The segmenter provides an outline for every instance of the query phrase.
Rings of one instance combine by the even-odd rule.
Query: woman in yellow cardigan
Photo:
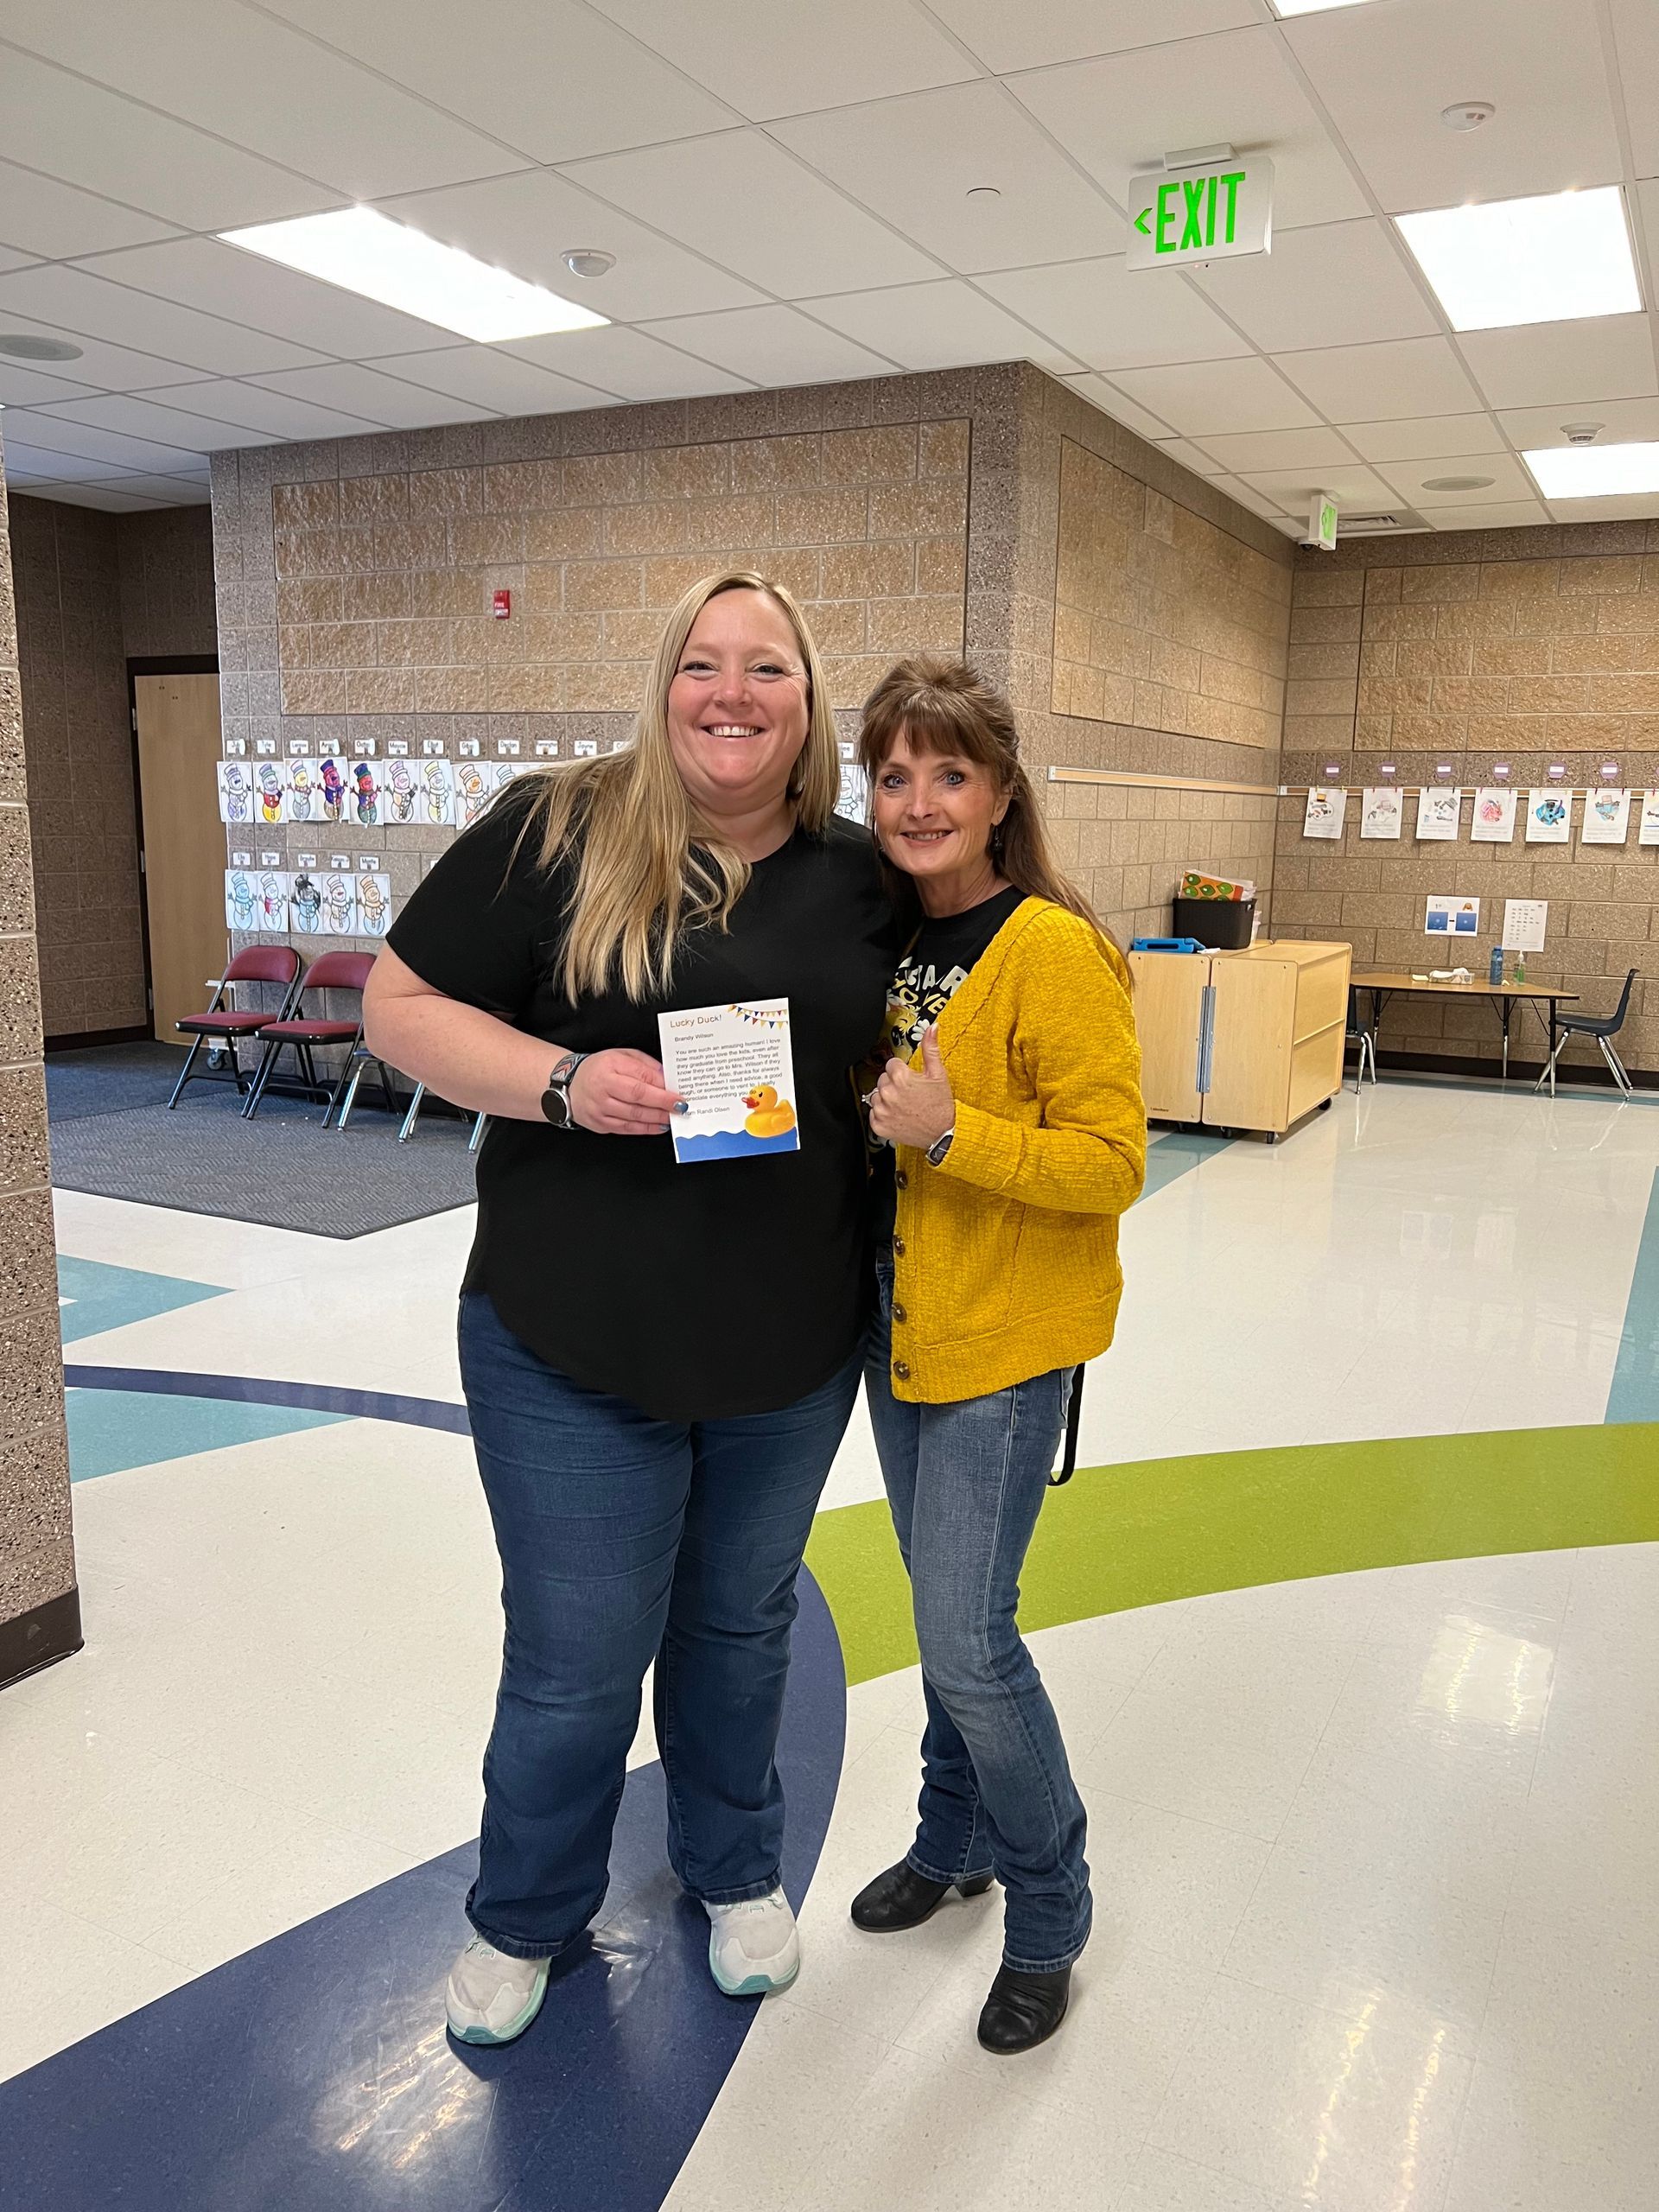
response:
[[[952,1888],[976,1896],[999,1878],[1006,1891],[1004,1960],[979,2018],[979,2042],[998,2054],[1030,2050],[1059,2027],[1091,1918],[1084,1815],[1054,1712],[1016,1624],[1019,1579],[1065,1425],[1071,1370],[1109,1345],[1121,1290],[1116,1220],[1141,1191],[1146,1153],[1138,1052],[1124,962],[1086,903],[1052,864],[1007,703],[964,666],[918,659],[898,664],[867,703],[861,741],[879,848],[920,923],[896,975],[888,1014],[889,1059],[870,1097],[871,1131],[887,1144],[876,1177],[878,1316],[865,1372],[871,1416],[895,1528],[910,1576],[927,1707],[918,1831],[906,1858],[869,1883],[851,1906],[855,1924],[874,1933],[911,1929],[927,1918]]]

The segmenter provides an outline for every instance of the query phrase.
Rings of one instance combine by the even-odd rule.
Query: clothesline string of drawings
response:
[[[1627,844],[1634,792],[1629,788],[1601,785],[1577,790],[1554,784],[1522,789],[1508,784],[1472,788],[1469,836],[1472,843],[1506,844],[1515,842],[1518,816],[1524,823],[1525,843],[1567,844],[1572,841],[1575,802],[1583,799],[1578,832],[1580,845],[1618,848]],[[1400,842],[1405,836],[1405,802],[1408,790],[1416,790],[1415,840],[1421,842],[1459,841],[1465,787],[1442,785],[1408,786],[1392,784],[1361,787],[1360,840]],[[1338,785],[1307,785],[1303,830],[1304,839],[1340,842],[1344,830],[1349,786]],[[1659,788],[1640,793],[1638,846],[1659,847]]]

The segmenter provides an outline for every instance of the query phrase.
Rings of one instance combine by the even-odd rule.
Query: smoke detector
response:
[[[572,275],[583,279],[594,279],[603,276],[615,265],[615,256],[601,249],[577,249],[566,250],[561,257],[564,264]]]
[[[1476,100],[1455,102],[1441,110],[1440,119],[1448,130],[1458,132],[1468,132],[1477,130],[1492,118],[1497,111],[1491,102]]]
[[[1560,427],[1570,447],[1585,447],[1592,444],[1605,425],[1599,422],[1565,423]]]

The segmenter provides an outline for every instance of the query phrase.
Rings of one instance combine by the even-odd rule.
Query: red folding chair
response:
[[[374,963],[373,954],[332,950],[318,957],[295,992],[293,1006],[282,1018],[263,1022],[257,1033],[265,1049],[242,1113],[251,1119],[270,1085],[276,1061],[284,1046],[293,1050],[301,1071],[297,1089],[304,1095],[327,1099],[322,1124],[326,1128],[350,1081],[363,1035],[360,1002],[356,1020],[306,1016],[302,1009],[306,994],[329,991],[353,994],[360,1000]],[[346,1047],[338,1077],[331,1084],[319,1077],[313,1052],[318,1046]],[[392,1103],[390,1081],[383,1065],[378,1062],[389,1103]]]
[[[289,946],[260,945],[239,951],[226,966],[207,1013],[175,1022],[175,1028],[194,1039],[182,1070],[168,1103],[172,1111],[188,1080],[205,1078],[205,1072],[193,1075],[194,1062],[204,1043],[223,1043],[229,1051],[232,1076],[240,1094],[249,1089],[237,1057],[237,1040],[253,1038],[273,1017],[271,1010],[236,1011],[232,999],[232,987],[238,983],[260,983],[279,987],[283,995],[275,1018],[288,1016],[297,1003],[302,963],[297,953]]]

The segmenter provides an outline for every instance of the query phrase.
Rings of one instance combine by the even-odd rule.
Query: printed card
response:
[[[679,1164],[798,1151],[800,1144],[796,1108],[788,1000],[785,999],[676,1011],[658,1016],[666,1087],[684,1097],[690,1110],[675,1117],[671,1137]]]

